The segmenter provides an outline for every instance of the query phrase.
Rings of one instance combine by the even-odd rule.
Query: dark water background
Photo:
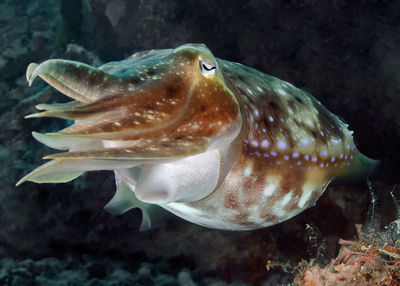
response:
[[[394,219],[394,207],[387,192],[399,181],[400,166],[400,3],[396,1],[293,0],[281,1],[194,1],[76,0],[56,1],[0,0],[0,160],[1,164],[0,219],[0,285],[274,285],[291,282],[292,276],[277,270],[266,272],[266,260],[290,261],[296,263],[302,259],[311,259],[305,223],[312,223],[319,228],[326,241],[326,261],[336,256],[338,238],[351,238],[355,235],[354,224],[365,220],[369,199],[365,182],[349,185],[331,185],[313,208],[282,224],[253,232],[234,232],[211,230],[174,218],[160,228],[139,234],[140,212],[135,209],[118,218],[103,212],[103,207],[114,193],[114,182],[110,172],[89,173],[70,183],[55,185],[26,183],[17,188],[13,185],[21,176],[43,162],[40,158],[52,151],[32,139],[31,131],[45,132],[62,128],[66,122],[53,119],[38,119],[24,120],[23,116],[32,112],[35,104],[66,100],[40,79],[29,89],[24,76],[27,64],[53,58],[72,59],[95,65],[112,60],[120,60],[139,50],[170,48],[189,42],[206,44],[217,57],[239,62],[280,78],[308,91],[320,100],[329,110],[345,119],[352,129],[359,149],[370,157],[381,160],[381,165],[372,179],[380,201],[383,225]]]

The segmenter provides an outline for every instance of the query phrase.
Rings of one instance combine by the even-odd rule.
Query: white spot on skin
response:
[[[333,139],[331,140],[334,145],[336,145],[340,143],[340,141],[335,139]]]
[[[252,173],[253,169],[253,164],[251,161],[246,167],[244,171],[244,175],[245,177],[249,177]]]
[[[254,140],[252,141],[251,142],[252,146],[257,147],[258,147],[258,142]]]
[[[309,143],[308,139],[303,139],[302,138],[301,143],[303,146],[307,146]]]
[[[280,95],[284,96],[287,95],[286,91],[285,91],[282,89],[278,89],[277,91]]]
[[[284,217],[286,214],[286,210],[285,212],[284,207],[288,204],[291,199],[293,195],[292,192],[290,192],[286,194],[280,201],[276,202],[272,208],[272,210],[273,214],[279,217]]]
[[[303,187],[302,197],[301,195],[298,205],[299,208],[303,208],[310,198],[313,192],[313,188],[314,189],[310,184],[305,184]]]
[[[277,147],[282,150],[286,148],[287,147],[287,143],[286,142],[281,140],[282,141],[278,141],[277,143]]]
[[[268,117],[270,122],[274,122],[274,118],[271,116]]]
[[[265,221],[264,219],[260,218],[258,208],[258,206],[252,206],[247,209],[249,211],[250,215],[247,220],[250,222],[260,225],[261,225],[266,222]]]
[[[198,217],[202,217],[204,214],[202,211],[197,208],[194,208],[189,206],[185,204],[172,202],[168,204],[168,207],[171,207],[178,212],[185,215],[188,214],[190,214]]]
[[[288,155],[284,155],[284,160],[289,160],[289,156]]]
[[[328,155],[327,150],[323,150],[320,155],[323,157],[327,156]]]
[[[291,199],[292,197],[292,192],[289,192],[289,193],[285,195],[281,201],[279,203],[282,207],[286,206]]]
[[[298,152],[294,152],[292,155],[293,158],[295,158],[299,157],[299,153]]]
[[[316,162],[317,161],[317,157],[316,156],[312,156],[311,160],[312,162]]]
[[[270,176],[266,178],[265,186],[263,192],[263,197],[267,197],[272,196],[277,189],[279,185],[280,181],[280,177]]]
[[[264,140],[261,142],[261,146],[265,148],[269,146],[269,144],[270,144],[268,140]]]
[[[258,86],[256,87],[258,91],[263,92],[263,89],[260,87]]]

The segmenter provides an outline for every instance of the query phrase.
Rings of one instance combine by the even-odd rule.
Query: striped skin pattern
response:
[[[216,58],[204,45],[187,44],[172,50],[155,50],[138,53],[120,62],[112,62],[97,68],[70,61],[50,60],[39,65],[31,64],[27,71],[27,78],[30,83],[38,76],[60,91],[76,101],[62,104],[41,104],[36,107],[44,111],[27,117],[49,116],[73,120],[74,124],[56,133],[34,134],[35,138],[50,147],[69,151],[45,157],[53,160],[33,171],[18,182],[31,181],[39,183],[69,181],[87,171],[108,169],[116,171],[117,191],[122,189],[122,183],[139,202],[157,205],[187,220],[207,227],[232,230],[248,230],[270,226],[288,219],[315,204],[333,178],[355,172],[374,163],[356,149],[349,127],[325,108],[312,96],[288,83],[240,64]],[[132,201],[131,208],[140,205]]]

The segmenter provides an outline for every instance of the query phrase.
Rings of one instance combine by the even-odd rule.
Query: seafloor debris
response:
[[[368,219],[363,228],[361,224],[356,224],[357,235],[358,239],[354,241],[339,239],[340,250],[338,256],[325,266],[316,265],[312,262],[302,262],[301,266],[297,266],[299,272],[296,276],[294,283],[298,285],[400,285],[400,253],[399,249],[400,233],[400,224],[399,201],[394,194],[395,186],[392,190],[391,193],[396,209],[396,219],[382,230],[380,228],[380,223],[377,203],[377,199],[370,182],[367,183],[371,194],[371,201],[368,213]]]
[[[296,276],[295,282],[299,285],[400,285],[400,254],[397,240],[394,245],[390,245],[386,242],[383,246],[374,241],[366,240],[363,235],[360,223],[356,227],[358,236],[358,240],[354,241],[340,239],[339,243],[341,246],[338,257],[333,259],[329,265],[322,267],[311,263],[307,264],[303,271]]]
[[[372,185],[368,180],[368,186],[370,193],[371,201],[368,212],[368,218],[364,225],[356,224],[357,240],[339,240],[340,249],[337,257],[331,260],[329,264],[324,265],[320,262],[324,247],[324,240],[321,239],[321,235],[316,227],[308,225],[306,229],[309,233],[309,239],[317,255],[310,261],[301,261],[297,266],[292,266],[288,263],[273,262],[268,261],[267,268],[280,267],[286,272],[292,273],[297,272],[293,285],[313,286],[322,285],[328,286],[339,285],[387,285],[389,286],[400,285],[400,201],[394,194],[396,186],[390,191],[395,207],[396,219],[388,225],[381,229],[381,225],[377,197],[372,187]],[[316,249],[316,244],[320,245]]]

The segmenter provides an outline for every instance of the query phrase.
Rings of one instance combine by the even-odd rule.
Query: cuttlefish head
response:
[[[85,171],[95,169],[90,163],[87,167],[74,165],[71,160],[86,158],[85,163],[96,159],[97,169],[112,169],[129,167],[156,160],[173,160],[197,154],[229,144],[238,136],[242,123],[238,102],[225,83],[216,59],[205,45],[187,44],[174,49],[156,50],[137,53],[122,61],[108,63],[98,68],[77,62],[57,59],[46,61],[40,64],[30,64],[27,70],[27,79],[30,85],[39,76],[52,86],[74,100],[68,103],[48,104],[40,104],[35,107],[43,112],[28,115],[27,118],[47,116],[74,120],[74,124],[58,132],[42,134],[34,132],[33,136],[39,141],[50,147],[69,151],[44,157],[50,159],[55,159],[24,177],[19,183],[28,180],[38,182],[68,181]],[[58,174],[49,176],[45,171],[51,167]],[[81,171],[67,176],[61,175],[72,170]]]

